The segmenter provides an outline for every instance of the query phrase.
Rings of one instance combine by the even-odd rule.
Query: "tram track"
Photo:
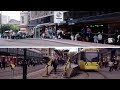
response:
[[[107,79],[107,77],[101,73],[100,72],[90,71],[84,71],[84,72],[86,75],[85,79]]]

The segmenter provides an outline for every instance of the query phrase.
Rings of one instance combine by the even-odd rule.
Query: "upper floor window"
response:
[[[24,22],[24,16],[21,16],[21,20],[23,24]]]

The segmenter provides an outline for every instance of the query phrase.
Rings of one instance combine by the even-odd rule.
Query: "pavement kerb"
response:
[[[67,41],[66,39],[59,40],[59,39],[42,39],[47,41],[52,41],[52,42],[66,43],[66,44],[70,44],[70,45],[76,45],[76,46],[79,46],[80,44],[85,46],[85,47],[88,47],[88,46],[96,46],[97,47],[97,46],[107,46],[108,47],[108,45],[109,45],[109,47],[120,47],[118,45],[110,45],[110,44],[100,44],[100,43],[83,42],[83,41],[80,41],[78,42],[78,41],[75,41],[71,43],[71,42],[69,42],[70,40]],[[28,38],[27,40],[32,40],[32,39],[34,40],[35,39],[36,40],[36,38]],[[4,39],[4,40],[12,41],[12,39]],[[39,41],[41,38],[37,38]],[[62,40],[64,40],[62,41]],[[13,40],[14,41],[14,40]],[[64,42],[63,42],[64,41]],[[82,44],[81,44],[82,43]]]
[[[62,43],[66,44],[75,45],[79,46],[80,42],[79,44],[67,42],[66,40],[66,42],[60,41],[58,39],[58,41],[51,39],[45,39],[43,40],[49,41]],[[88,47],[87,46],[89,45],[84,44],[84,46]],[[83,45],[83,44],[82,43],[82,45]]]
[[[87,46],[85,47],[90,46],[104,46],[102,45],[106,46],[109,45],[110,46],[114,46],[112,47],[116,46],[118,45],[114,45],[104,44],[96,43],[84,42],[80,41],[78,42],[76,41],[72,43],[68,41],[67,43],[67,40],[64,42],[58,39],[57,40],[59,41],[57,41],[53,39],[43,39],[43,40],[55,42],[64,43],[72,45],[78,45],[79,46],[82,42],[82,45]],[[90,45],[91,44],[93,45]]]

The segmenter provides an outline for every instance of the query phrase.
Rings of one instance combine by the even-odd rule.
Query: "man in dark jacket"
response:
[[[2,67],[4,68],[5,71],[6,63],[3,59],[2,63]]]
[[[0,59],[0,67],[2,70],[2,63]]]
[[[52,61],[51,66],[53,66],[55,73],[56,75],[56,72],[58,64],[58,58],[60,57],[56,56]]]

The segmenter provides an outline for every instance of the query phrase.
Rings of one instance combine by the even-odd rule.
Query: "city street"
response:
[[[38,65],[34,67],[32,66],[28,67],[28,70],[27,79],[120,79],[120,70],[116,71],[109,72],[109,68],[99,68],[101,69],[97,72],[98,71],[79,71],[78,70],[77,75],[74,76],[69,78],[66,78],[63,76],[64,70],[63,71],[64,66],[59,66],[55,75],[54,70],[51,69],[48,76],[44,75],[46,74],[46,69],[45,67],[44,69],[45,65]],[[11,69],[9,68],[4,69],[6,70],[0,70],[0,79],[22,79],[22,70],[24,70],[20,67],[16,67],[14,72],[14,76],[13,77],[13,73]]]
[[[58,67],[57,72],[55,75],[53,70],[52,72],[51,72],[49,76],[43,77],[45,76],[41,76],[44,74],[40,74],[44,71],[39,71],[41,70],[34,72],[33,76],[32,74],[31,77],[27,77],[30,79],[120,79],[120,69],[119,71],[115,71],[109,72],[109,68],[103,68],[98,71],[99,72],[93,71],[78,71],[78,74],[77,75],[70,78],[65,78],[63,75],[63,67]]]
[[[32,46],[33,47],[37,47],[41,46],[44,47],[49,46],[47,47],[52,46],[61,47],[65,46],[63,47],[74,47],[72,46],[81,47],[120,47],[117,45],[104,44],[94,43],[89,42],[75,41],[70,40],[56,39],[37,39],[31,38],[33,39],[13,39],[15,40],[11,39],[1,39],[0,42],[0,46],[3,47],[7,46],[8,47],[12,47],[17,46],[15,47],[19,46],[17,47],[21,46],[26,47],[26,46],[31,47]]]
[[[5,69],[0,69],[0,79],[13,79],[15,77],[24,75],[23,74],[23,68],[21,67],[15,67],[14,71],[14,75],[13,76],[13,72],[9,67],[7,68],[4,70]],[[27,68],[27,73],[29,73],[37,71],[44,68],[46,66],[44,65],[36,65],[35,67],[31,66]]]
[[[89,71],[86,72],[80,71],[79,74],[74,77],[70,78],[73,79],[120,79],[120,70],[116,71],[109,72],[109,68],[103,68],[101,69],[97,72],[92,71],[88,72]]]

